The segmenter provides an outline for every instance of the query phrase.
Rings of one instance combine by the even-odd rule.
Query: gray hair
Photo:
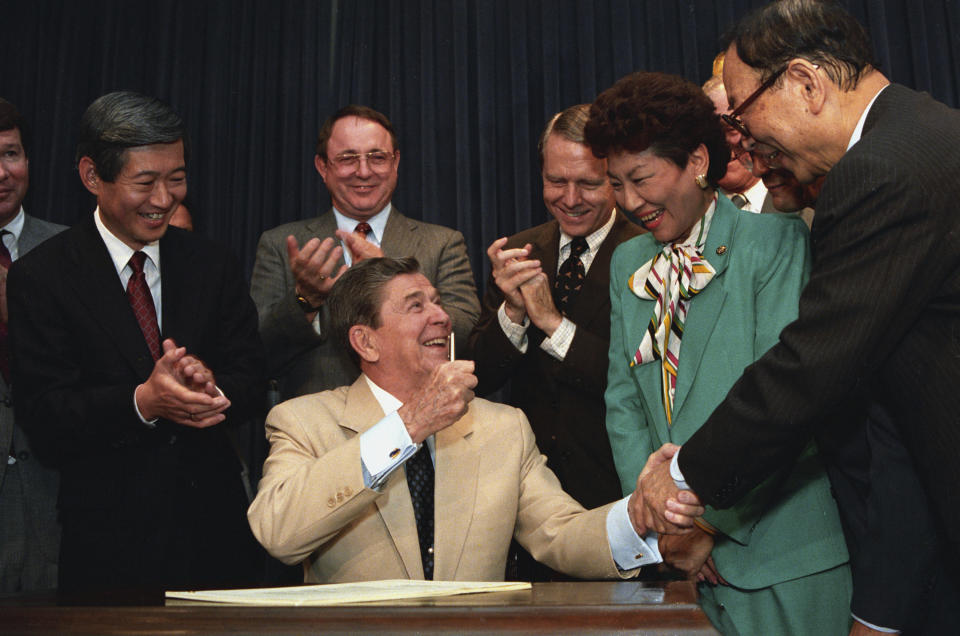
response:
[[[184,140],[184,158],[187,154],[186,132],[181,118],[166,104],[155,98],[130,91],[119,91],[104,95],[93,102],[84,113],[81,119],[76,159],[88,156],[93,162],[100,180],[113,182],[126,164],[126,152],[128,148],[164,143],[171,143]]]

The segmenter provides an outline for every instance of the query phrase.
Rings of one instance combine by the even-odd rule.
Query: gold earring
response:
[[[705,174],[700,174],[695,177],[695,182],[699,188],[704,189],[704,190],[708,188],[709,184],[706,178]]]

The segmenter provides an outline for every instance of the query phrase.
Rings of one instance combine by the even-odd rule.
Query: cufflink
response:
[[[399,455],[401,451],[399,448],[396,448],[391,451],[390,450],[389,457],[390,459],[394,459]]]

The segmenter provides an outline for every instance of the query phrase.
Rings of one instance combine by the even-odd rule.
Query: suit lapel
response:
[[[609,281],[610,264],[613,252],[618,245],[617,239],[622,231],[625,224],[630,222],[615,208],[614,213],[616,217],[614,223],[609,232],[600,246],[587,274],[583,287],[570,306],[570,316],[574,323],[585,326],[591,324],[596,320],[608,320],[610,308]],[[553,251],[556,254],[558,248]]]
[[[152,371],[153,361],[148,347],[127,299],[126,294],[108,251],[96,228],[92,216],[77,226],[76,239],[68,249],[73,265],[69,272],[65,272],[64,278],[71,281],[79,304],[84,306],[89,315],[97,317],[97,322],[106,334],[105,340],[113,343],[135,371],[138,377],[147,378]]]
[[[479,466],[479,455],[472,446],[473,414],[472,408],[465,416],[436,435],[435,507],[435,579],[440,580],[455,580],[458,567],[464,550],[468,531],[474,514],[478,486]]]
[[[25,214],[24,223],[18,242],[18,251],[21,256],[30,251],[46,238],[43,233],[39,231],[33,218]]]
[[[649,241],[639,242],[635,261],[631,265],[633,270],[628,273],[627,278],[611,282],[621,291],[623,319],[632,321],[628,329],[629,339],[626,343],[626,359],[618,360],[614,363],[629,365],[642,341],[654,311],[654,301],[637,297],[628,286],[628,279],[640,266],[645,264],[660,252],[663,246],[651,237]],[[646,399],[653,420],[652,424],[656,429],[661,440],[671,440],[670,431],[667,425],[662,398],[662,385],[661,364],[659,360],[629,368]],[[619,329],[619,325],[611,325],[611,329]]]
[[[412,223],[398,211],[396,207],[392,207],[385,226],[381,248],[386,256],[397,258],[409,256],[416,256],[420,251],[420,242],[416,224]]]
[[[405,470],[401,468],[392,473],[384,487],[384,494],[375,500],[378,510],[405,568],[408,578],[423,578],[423,570],[412,503],[406,481]],[[342,419],[340,425],[359,434],[367,430],[383,418],[384,414],[379,404],[367,385],[364,375],[361,375],[349,389]]]
[[[161,340],[175,333],[179,335],[178,345],[182,345],[188,341],[193,341],[188,336],[196,322],[190,318],[196,308],[194,295],[183,293],[184,286],[196,272],[189,271],[190,264],[195,261],[190,254],[184,251],[184,243],[176,241],[176,236],[171,237],[169,232],[160,242],[161,291],[162,321]]]
[[[716,274],[703,291],[690,300],[680,352],[673,412],[675,420],[693,384],[707,343],[711,336],[726,297],[725,282],[723,274],[728,265],[734,231],[740,214],[745,214],[737,209],[724,196],[718,196],[717,210],[713,217],[703,252],[704,258],[714,267]]]

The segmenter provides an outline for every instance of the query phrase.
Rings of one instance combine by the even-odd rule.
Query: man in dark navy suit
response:
[[[956,592],[945,592],[960,561],[960,423],[960,262],[958,201],[960,197],[960,114],[926,95],[892,83],[875,66],[867,33],[841,6],[822,0],[781,0],[757,10],[734,27],[726,54],[723,79],[733,110],[724,120],[764,148],[764,162],[791,171],[804,184],[826,174],[812,226],[813,270],[800,302],[799,319],[784,329],[779,343],[746,372],[700,430],[675,456],[670,448],[653,456],[632,507],[636,525],[674,531],[691,521],[686,514],[699,501],[726,508],[795,455],[814,433],[833,468],[868,467],[834,484],[846,522],[855,572],[859,562],[869,574],[855,579],[853,610],[858,619],[854,632],[884,627],[915,633],[946,633],[957,628]],[[876,540],[887,548],[866,559],[859,552]],[[879,539],[870,528],[888,533]]]
[[[14,263],[8,283],[17,416],[37,447],[53,458],[61,469],[60,514],[63,526],[59,581],[62,591],[134,588],[228,586],[254,582],[259,553],[245,520],[246,496],[240,477],[241,465],[228,437],[231,426],[260,401],[262,355],[255,310],[234,260],[225,248],[179,228],[168,228],[169,219],[186,193],[185,135],[181,118],[158,100],[131,92],[117,92],[98,98],[83,115],[77,155],[80,180],[97,199],[97,209],[77,224]]]

